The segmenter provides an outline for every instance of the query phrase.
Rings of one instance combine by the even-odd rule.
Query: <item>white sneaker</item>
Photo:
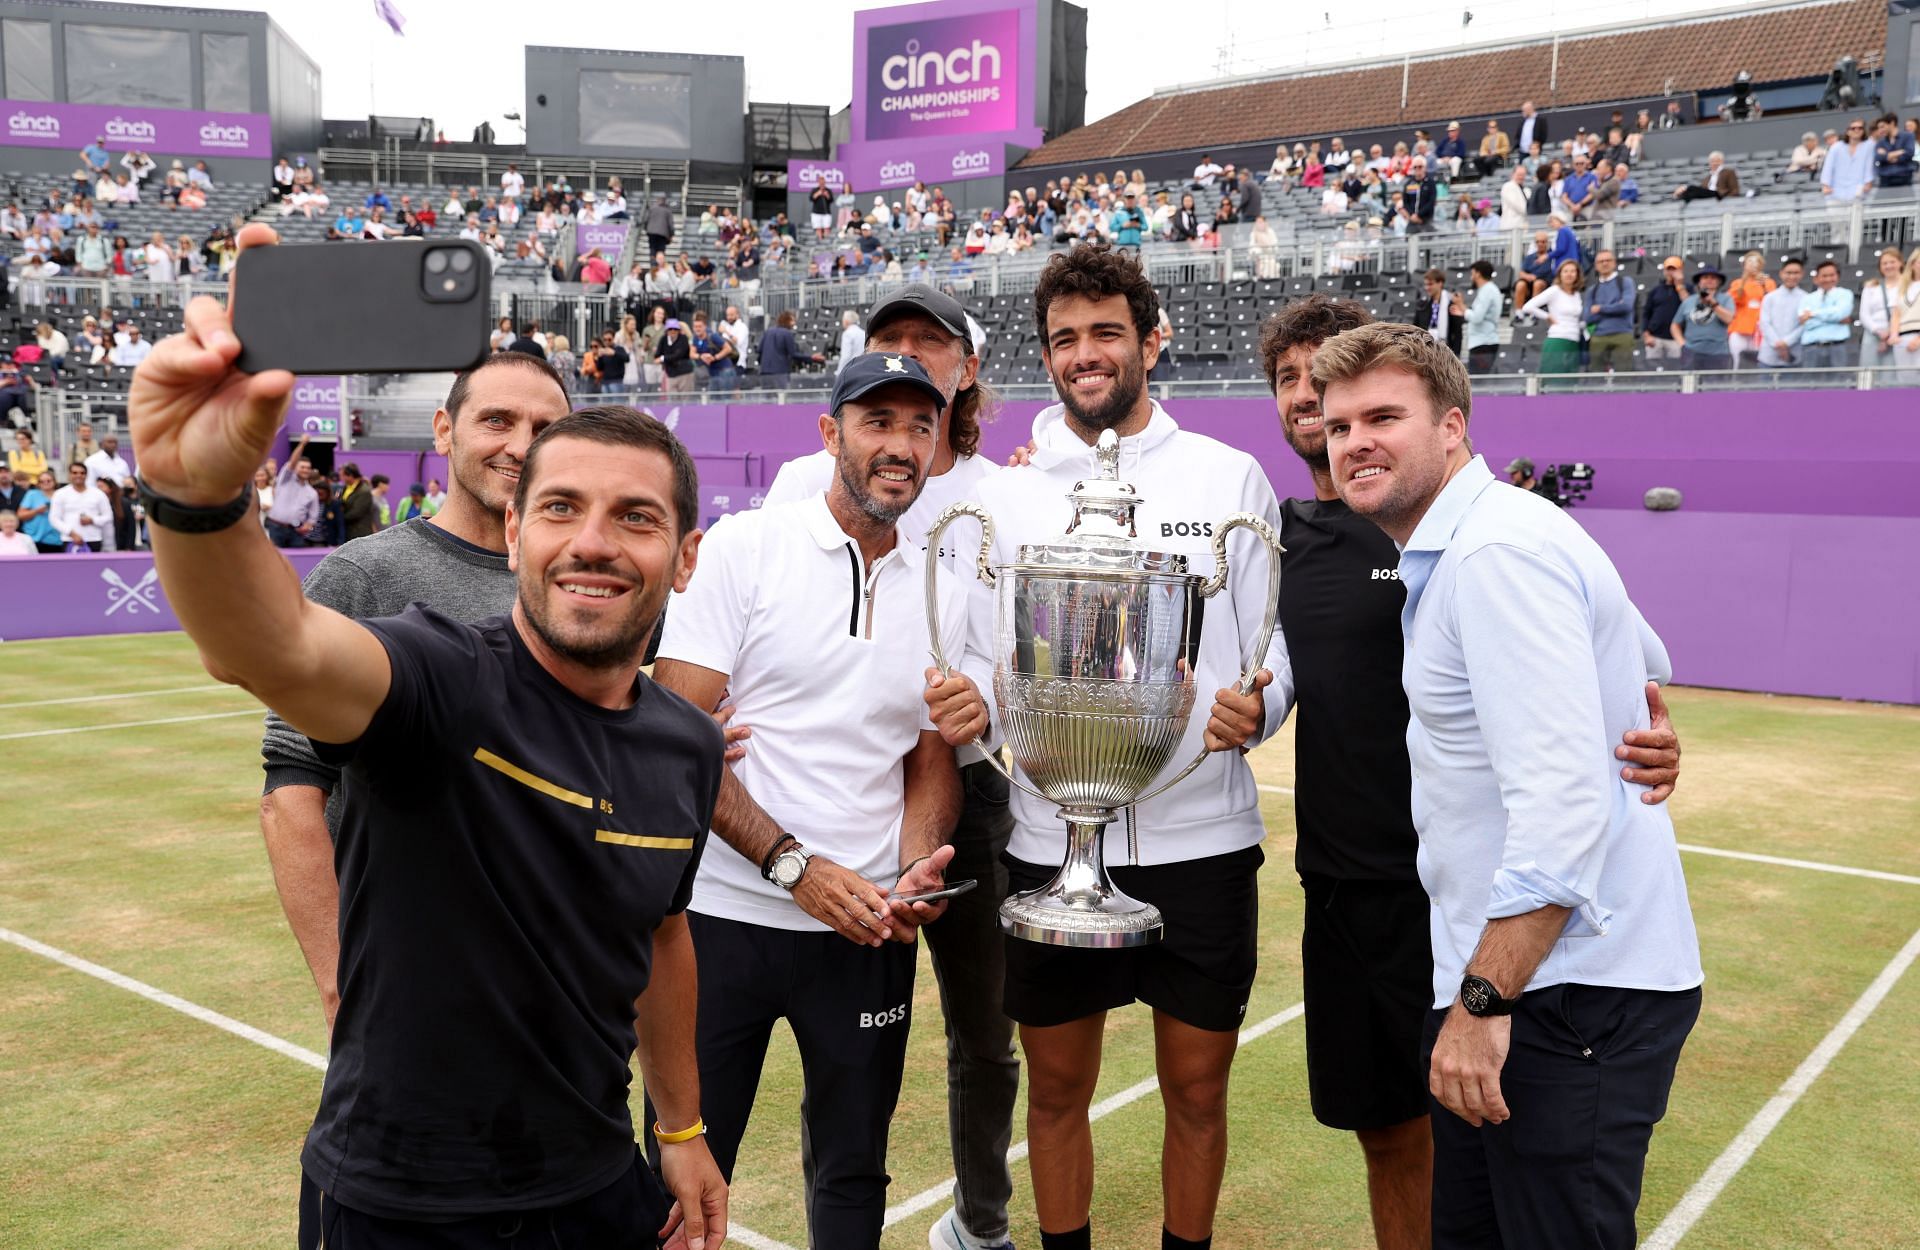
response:
[[[958,1220],[956,1210],[950,1209],[929,1229],[928,1242],[931,1250],[1016,1250],[1014,1243],[1010,1240],[992,1245],[976,1241],[964,1229]]]

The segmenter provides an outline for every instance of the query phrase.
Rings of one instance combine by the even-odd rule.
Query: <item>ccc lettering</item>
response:
[[[877,1028],[884,1027],[904,1021],[908,1013],[908,1004],[903,1003],[893,1008],[874,1013],[860,1012],[859,1028]]]
[[[1214,530],[1213,522],[1186,522],[1163,522],[1161,526],[1161,537],[1212,537]]]

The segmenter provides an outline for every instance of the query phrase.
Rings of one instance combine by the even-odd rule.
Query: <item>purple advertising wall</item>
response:
[[[851,134],[856,142],[917,140],[937,136],[1012,131],[1033,126],[1035,96],[1031,81],[1042,69],[1036,56],[1037,12],[1034,0],[937,0],[927,3],[856,12]]]
[[[298,377],[288,405],[284,429],[289,446],[304,436],[315,442],[338,442],[342,409],[342,388],[344,379],[338,375]]]
[[[789,161],[788,186],[805,194],[822,180],[838,194],[850,181],[856,192],[872,192],[908,187],[918,180],[930,185],[1000,176],[1010,167],[1006,142],[970,136],[957,139],[940,139],[908,143],[842,143],[833,161]]]
[[[629,227],[627,223],[616,222],[575,226],[576,255],[584,256],[597,247],[609,261],[617,261],[624,247]]]
[[[235,156],[262,159],[272,158],[271,123],[269,115],[13,100],[0,100],[6,120],[3,143],[14,146],[78,150],[100,137],[115,154],[136,148],[149,153],[204,158]]]
[[[28,556],[0,559],[0,640],[163,632],[181,628],[166,600],[150,552]],[[326,553],[322,549],[310,549],[285,552],[302,578]]]

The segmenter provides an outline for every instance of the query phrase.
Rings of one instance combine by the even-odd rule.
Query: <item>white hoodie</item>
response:
[[[1279,501],[1254,457],[1209,437],[1181,430],[1157,402],[1145,430],[1120,440],[1119,476],[1138,488],[1143,501],[1136,514],[1140,539],[1149,549],[1187,556],[1189,572],[1209,578],[1214,570],[1212,533],[1228,513],[1246,510],[1280,530]],[[1215,752],[1174,788],[1136,809],[1140,864],[1178,863],[1227,853],[1260,843],[1265,835],[1255,780],[1241,751]],[[1091,448],[1066,423],[1062,404],[1044,409],[1034,421],[1035,452],[1029,466],[990,475],[979,482],[979,500],[995,518],[994,566],[1015,562],[1019,545],[1043,542],[1062,533],[1072,518],[1066,496],[1076,481],[1098,475]],[[1185,734],[1156,785],[1198,756],[1214,693],[1237,682],[1272,599],[1265,548],[1250,531],[1240,530],[1229,538],[1229,575],[1225,589],[1204,605],[1193,711]],[[1016,789],[1011,800],[1015,826],[1008,849],[1020,860],[1047,866],[1059,864],[1066,844],[1057,806]],[[1266,718],[1257,742],[1277,731],[1293,702],[1291,670],[1278,628],[1263,664],[1275,674],[1265,693]],[[969,639],[993,639],[996,592],[975,581],[970,601]],[[1129,863],[1125,819],[1107,826],[1105,853],[1109,866]],[[981,662],[986,650],[970,656],[965,669],[992,705],[992,675]],[[978,526],[962,521],[942,546],[968,553],[978,541]]]

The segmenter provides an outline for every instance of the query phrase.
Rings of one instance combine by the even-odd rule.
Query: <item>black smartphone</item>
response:
[[[978,885],[978,879],[966,879],[954,883],[940,890],[908,895],[889,894],[886,899],[890,902],[927,902],[951,898],[969,892]]]
[[[465,240],[283,245],[249,248],[238,256],[230,299],[235,331],[243,346],[237,366],[247,373],[282,368],[300,374],[442,372],[468,369],[486,356],[492,322],[491,263],[481,245]]]

